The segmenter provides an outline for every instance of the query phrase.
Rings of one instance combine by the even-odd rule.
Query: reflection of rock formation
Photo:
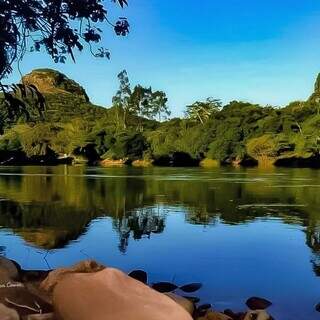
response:
[[[51,249],[64,247],[70,241],[76,239],[85,231],[86,227],[92,219],[98,216],[98,212],[89,215],[87,210],[75,210],[71,207],[67,207],[51,204],[40,203],[23,204],[12,201],[0,201],[0,225],[6,228],[10,228],[17,234],[21,236],[27,242],[40,248]]]
[[[115,226],[119,233],[120,237],[120,241],[119,248],[121,252],[125,253],[128,246],[130,236],[132,232],[133,239],[138,240],[144,237],[150,238],[152,233],[163,233],[165,226],[165,215],[161,211],[159,212],[157,208],[142,208],[131,212],[115,222]]]
[[[236,175],[223,175],[223,171],[213,172],[192,171],[181,177],[181,171],[153,168],[148,173],[132,168],[111,169],[59,166],[57,167],[7,167],[4,175],[0,175],[0,199],[10,199],[10,201],[0,201],[0,225],[11,229],[31,244],[48,249],[61,248],[85,232],[92,219],[103,216],[111,217],[116,230],[120,235],[120,250],[125,252],[130,237],[137,239],[148,237],[153,233],[164,232],[165,208],[179,207],[179,212],[184,212],[186,223],[205,225],[211,225],[219,221],[226,224],[243,224],[262,217],[277,217],[286,223],[307,226],[307,243],[314,252],[313,264],[320,267],[320,234],[314,226],[319,225],[319,213],[320,199],[314,189],[301,186],[301,177],[311,185],[319,184],[320,171],[286,171],[286,175],[278,175],[272,176],[273,172],[260,174],[255,171],[242,172]],[[316,272],[320,275],[320,268],[315,267]],[[282,183],[291,186],[282,188]],[[155,206],[160,206],[160,213]],[[277,203],[276,207],[269,206]]]
[[[69,230],[60,230],[54,229],[44,228],[42,229],[15,229],[14,232],[21,236],[26,242],[32,245],[42,248],[48,249],[52,249],[62,247],[68,243],[71,239],[76,239],[76,235],[74,238]]]

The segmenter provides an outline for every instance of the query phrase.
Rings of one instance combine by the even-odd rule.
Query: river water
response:
[[[227,168],[213,169],[189,168],[107,168],[76,166],[30,167],[0,167],[0,254],[16,260],[26,269],[46,269],[69,265],[88,258],[95,259],[109,266],[118,267],[125,271],[143,269],[148,272],[150,283],[158,281],[172,281],[178,285],[190,282],[202,282],[204,287],[197,293],[203,303],[211,302],[218,311],[226,309],[245,310],[245,300],[252,296],[261,296],[272,301],[273,305],[269,310],[276,320],[308,320],[319,319],[320,315],[314,309],[320,298],[320,171],[305,169],[243,169]]]

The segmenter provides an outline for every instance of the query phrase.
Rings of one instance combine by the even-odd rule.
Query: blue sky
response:
[[[112,97],[118,86],[116,75],[123,69],[127,69],[132,84],[150,85],[155,89],[164,90],[169,98],[169,103],[174,115],[181,115],[186,104],[211,96],[226,102],[233,100],[240,100],[282,106],[293,100],[305,99],[310,95],[316,75],[320,72],[320,2],[316,0],[227,0],[129,0],[130,6],[123,11],[110,4],[110,17],[127,16],[131,24],[131,34],[126,38],[116,38],[108,26],[103,27],[104,32],[103,45],[111,50],[111,61],[92,58],[87,52],[77,55],[77,63],[68,62],[64,65],[52,63],[48,57],[40,53],[26,55],[21,65],[22,72],[26,73],[35,68],[48,67],[58,69],[84,86],[93,102],[105,106],[110,106]],[[19,75],[16,71],[8,80],[12,82],[19,79]]]

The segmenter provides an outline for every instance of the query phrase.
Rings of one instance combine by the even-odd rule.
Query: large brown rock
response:
[[[102,270],[106,267],[102,265],[93,260],[85,260],[71,267],[67,268],[59,268],[55,270],[50,272],[46,279],[41,283],[40,288],[48,292],[48,293],[52,293],[53,290],[56,285],[62,280],[63,280],[66,275],[74,273],[94,273]]]
[[[194,307],[194,303],[193,303],[189,300],[185,298],[180,296],[173,293],[165,293],[165,295],[172,299],[174,301],[178,304],[184,309],[191,315],[193,314],[195,308]]]
[[[227,314],[212,311],[208,311],[205,316],[199,318],[196,320],[231,320],[233,319],[226,315]]]
[[[264,310],[257,310],[251,311],[252,310],[248,311],[244,319],[245,320],[253,320],[251,319],[260,320],[272,320],[272,317]]]
[[[108,319],[117,320],[166,320],[170,319],[179,320],[192,320],[191,316],[185,310],[169,297],[157,292],[149,287],[118,270],[111,268],[107,268],[96,273],[91,273],[83,274],[78,273],[66,274],[55,287],[53,294],[53,302],[57,317],[66,320],[104,320]]]

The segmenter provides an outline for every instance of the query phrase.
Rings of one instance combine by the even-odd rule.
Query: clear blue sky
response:
[[[131,34],[126,38],[116,38],[109,27],[105,26],[103,45],[109,48],[112,54],[111,61],[92,58],[88,53],[82,53],[77,56],[77,64],[70,62],[64,65],[52,63],[44,54],[28,54],[21,65],[22,72],[26,73],[35,68],[48,67],[58,69],[84,86],[93,102],[108,107],[118,86],[116,75],[123,69],[127,69],[133,85],[138,83],[165,91],[168,95],[173,115],[181,115],[185,105],[210,96],[221,99],[224,103],[236,99],[264,104],[283,105],[293,100],[304,99],[311,93],[315,77],[320,70],[320,1],[315,0],[183,0],[129,0],[130,6],[121,12],[110,2],[110,14],[117,16],[127,16],[131,24]],[[15,72],[9,80],[16,81],[20,76]]]

